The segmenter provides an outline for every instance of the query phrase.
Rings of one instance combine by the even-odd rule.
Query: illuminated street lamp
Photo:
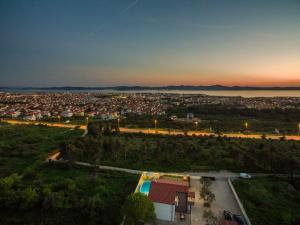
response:
[[[61,121],[61,117],[62,116],[58,115],[58,120],[60,124]]]
[[[247,128],[248,130],[248,125],[249,125],[247,121],[244,123],[245,129],[245,134],[248,135]]]
[[[198,121],[195,121],[195,129],[197,132],[198,128]]]
[[[89,121],[89,117],[86,117],[86,123],[88,126]]]
[[[117,125],[119,129],[120,126],[120,118],[117,118]]]
[[[300,122],[298,125],[298,135],[300,135]]]
[[[154,120],[155,130],[157,129],[157,125],[158,121],[156,119]]]

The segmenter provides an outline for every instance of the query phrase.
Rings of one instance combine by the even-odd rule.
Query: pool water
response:
[[[147,181],[144,181],[140,188],[140,193],[142,193],[146,195],[148,195],[150,190],[151,185],[151,181],[149,180],[145,180]]]

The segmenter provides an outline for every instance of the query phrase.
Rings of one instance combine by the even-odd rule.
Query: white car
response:
[[[244,173],[240,173],[239,176],[240,178],[245,179],[251,179],[252,178],[250,174]]]

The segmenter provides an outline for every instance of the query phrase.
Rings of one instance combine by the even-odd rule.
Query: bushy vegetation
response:
[[[203,178],[203,176],[200,180],[201,186],[200,192],[200,196],[204,201],[204,206],[206,207],[210,207],[211,203],[215,200],[215,196],[210,189],[211,189],[212,181],[208,178]]]
[[[83,138],[77,138],[70,141],[61,146],[62,154],[65,159],[117,166],[128,168],[147,170],[170,171],[205,170],[226,169],[236,171],[261,172],[294,173],[300,173],[300,143],[295,141],[286,141],[259,139],[238,139],[222,137],[198,137],[176,136],[151,135],[141,134],[121,134],[114,130],[111,132],[103,128],[107,125],[101,125],[102,131],[96,131],[90,130],[89,135]],[[97,125],[92,125],[89,129],[97,129]]]
[[[124,215],[125,216],[124,221],[124,225],[133,225],[144,224],[148,222],[154,222],[156,217],[155,214],[154,209],[154,205],[149,198],[145,195],[141,193],[135,193],[130,195],[129,195],[125,202],[123,209]]]
[[[298,178],[290,179],[292,178],[264,177],[247,180],[235,180],[234,185],[238,194],[253,225],[300,225],[300,179]]]
[[[71,165],[57,164],[45,164],[36,170],[21,175],[15,174],[0,179],[0,224],[4,224],[8,225],[12,224],[53,225],[83,225],[87,224],[108,225],[119,224],[122,220],[121,208],[128,194],[133,191],[139,178],[135,175],[125,174],[117,172],[105,172],[90,168],[77,168]]]
[[[52,151],[64,142],[73,137],[77,137],[81,135],[82,131],[59,128],[40,126],[14,126],[1,124],[0,131],[0,166],[1,170],[0,179],[0,224],[11,225],[84,225],[88,224],[107,225],[120,224],[123,217],[121,209],[128,194],[134,190],[138,180],[138,176],[123,173],[99,170],[95,168],[80,168],[72,164],[60,163],[49,163],[45,162],[46,156]]]
[[[77,130],[73,130],[62,128],[50,127],[42,126],[14,125],[0,125],[0,177],[16,172],[20,173],[24,171],[29,166],[33,167],[35,163],[40,160],[44,160],[48,154],[56,148],[63,142],[73,137],[77,137],[81,135],[83,131]]]

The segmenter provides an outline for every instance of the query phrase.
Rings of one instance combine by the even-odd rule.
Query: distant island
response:
[[[266,87],[244,86],[232,86],[214,85],[202,86],[182,85],[170,85],[166,86],[116,86],[94,87],[84,87],[72,86],[50,87],[0,87],[0,91],[9,90],[33,90],[42,91],[64,90],[68,91],[81,90],[85,91],[90,90],[104,90],[127,91],[132,91],[153,90],[163,90],[165,91],[170,90],[195,91],[201,90],[206,91],[213,91],[236,90],[236,91],[253,90],[300,90],[300,87]]]

